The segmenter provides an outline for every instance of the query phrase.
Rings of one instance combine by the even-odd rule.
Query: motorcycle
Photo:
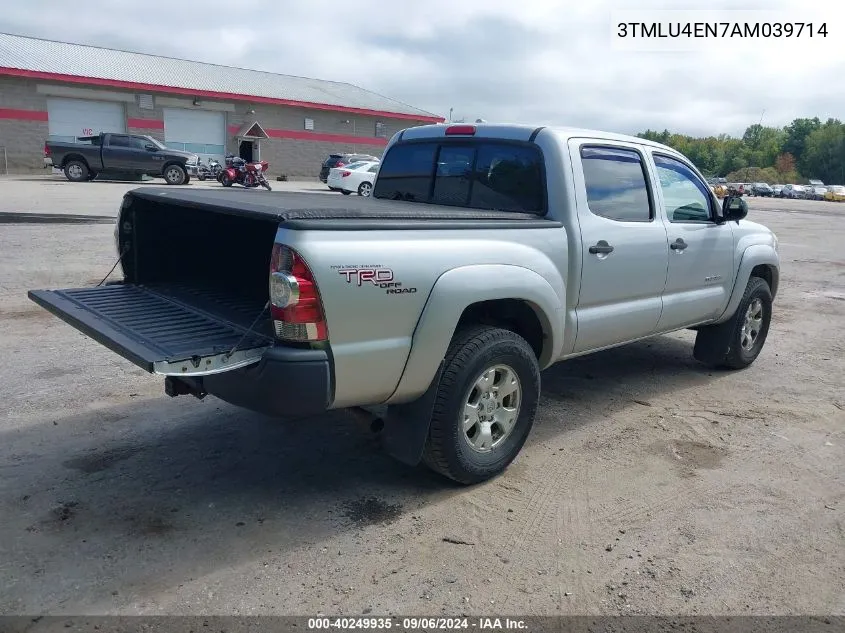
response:
[[[197,168],[197,178],[201,181],[208,179],[217,179],[218,175],[223,169],[219,162],[214,159],[209,159],[208,165],[200,163]]]
[[[226,165],[217,176],[217,180],[225,187],[229,187],[234,184],[238,184],[246,188],[252,188],[262,186],[269,191],[273,191],[264,174],[269,166],[268,161],[248,162],[239,157],[228,155],[225,160]]]

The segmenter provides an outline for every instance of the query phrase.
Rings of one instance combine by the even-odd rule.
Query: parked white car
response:
[[[355,163],[342,167],[331,169],[327,180],[327,185],[340,191],[343,195],[348,195],[354,192],[361,196],[369,197],[372,192],[373,185],[380,163],[368,161]]]

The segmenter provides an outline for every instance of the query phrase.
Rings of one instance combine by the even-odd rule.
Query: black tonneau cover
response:
[[[422,220],[471,221],[477,223],[485,221],[503,221],[509,224],[529,222],[543,226],[558,224],[533,213],[523,213],[455,207],[399,201],[394,201],[357,196],[344,196],[319,193],[276,192],[236,189],[177,189],[166,187],[145,187],[128,191],[126,197],[155,201],[156,203],[210,210],[215,212],[262,220],[273,220],[288,224],[303,220],[394,220],[407,221]]]

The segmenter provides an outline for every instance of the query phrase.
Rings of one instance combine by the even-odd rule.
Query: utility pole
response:
[[[449,120],[450,124],[452,121],[452,117],[453,109],[454,108],[450,107],[449,112]]]

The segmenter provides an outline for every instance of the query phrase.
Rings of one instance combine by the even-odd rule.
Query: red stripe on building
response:
[[[336,134],[320,133],[305,131],[270,129],[264,129],[271,138],[276,138],[300,140],[319,142],[329,142],[345,144],[354,144],[383,146],[387,144],[388,140],[384,138]]]
[[[164,121],[160,120],[139,118],[127,118],[127,127],[132,128],[159,130],[164,130]]]
[[[48,113],[44,111],[27,110],[17,109],[8,109],[0,108],[0,119],[6,119],[26,121],[39,121],[48,122]]]
[[[328,142],[352,144],[384,146],[387,142],[386,138],[322,133],[303,131],[264,128],[269,137],[283,139],[302,140],[316,142]],[[230,125],[227,132],[231,135],[237,134],[241,127],[237,125]]]
[[[152,92],[159,92],[225,100],[245,101],[256,104],[260,103],[363,115],[387,118],[420,121],[435,123],[445,121],[443,117],[406,114],[366,109],[256,96],[158,85],[135,82],[43,72],[4,67],[0,67],[0,75],[29,78],[69,83],[104,86]]]

